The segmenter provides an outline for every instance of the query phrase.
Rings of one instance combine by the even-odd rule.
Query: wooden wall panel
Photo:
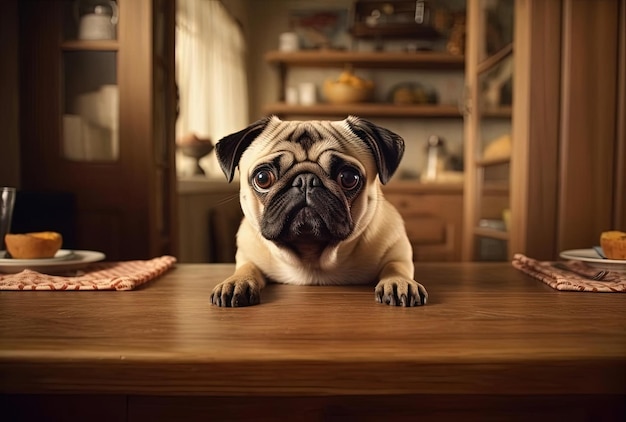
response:
[[[558,249],[585,248],[598,244],[600,232],[612,227],[613,197],[615,182],[615,170],[617,106],[617,80],[619,0],[603,0],[591,2],[576,0],[565,0],[563,11],[562,97],[561,110],[560,173],[558,232]]]
[[[123,229],[123,213],[118,210],[109,210],[108,212],[96,209],[83,209],[77,219],[78,239],[78,244],[80,249],[84,249],[98,251],[104,251],[106,255],[106,259],[116,261],[124,259],[121,251],[118,245],[124,243],[125,233]]]
[[[536,1],[532,0],[515,0],[515,45],[514,49],[515,65],[514,83],[513,154],[511,166],[511,203],[512,215],[509,254],[520,252],[538,259],[554,259],[556,252],[557,203],[558,195],[558,154],[560,90],[561,0]]]
[[[626,232],[626,0],[621,0],[619,8],[619,30],[618,72],[617,107],[616,160],[614,196],[615,196],[614,208],[613,227]]]
[[[2,3],[2,13],[0,13],[0,51],[2,51],[2,65],[0,65],[0,91],[2,95],[0,99],[0,126],[2,130],[2,139],[0,143],[0,157],[2,157],[2,165],[0,165],[0,186],[12,186],[19,187],[19,115],[18,111],[19,103],[19,96],[18,83],[19,79],[18,38],[18,7],[17,0],[9,0]]]

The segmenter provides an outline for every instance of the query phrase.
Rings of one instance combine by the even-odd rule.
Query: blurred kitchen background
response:
[[[517,251],[542,259],[556,258],[562,249],[592,247],[603,229],[625,229],[626,222],[625,70],[625,0],[212,0],[9,0],[0,19],[0,45],[5,53],[0,72],[0,122],[6,130],[1,146],[0,184],[17,186],[23,199],[18,204],[16,229],[57,229],[65,233],[70,247],[104,251],[110,259],[133,259],[173,253],[183,262],[232,262],[236,229],[241,218],[237,182],[228,185],[215,160],[213,146],[219,139],[270,113],[290,120],[341,119],[352,113],[391,129],[406,140],[406,155],[394,179],[385,188],[386,197],[402,212],[416,258],[423,261],[508,260]]]

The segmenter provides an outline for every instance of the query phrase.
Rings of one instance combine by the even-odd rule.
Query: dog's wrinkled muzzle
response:
[[[296,175],[283,189],[276,193],[265,209],[262,219],[262,235],[269,240],[287,243],[300,240],[304,237],[314,241],[326,243],[345,239],[350,233],[352,229],[352,220],[344,199],[332,194],[322,181],[318,175],[310,172],[304,172]]]

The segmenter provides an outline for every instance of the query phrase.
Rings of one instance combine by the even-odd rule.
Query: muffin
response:
[[[52,258],[61,247],[62,243],[62,235],[56,232],[48,231],[46,232],[38,232],[22,234],[9,234],[5,235],[5,242],[7,250],[13,259],[31,259]]]
[[[600,240],[601,246],[606,257],[610,259],[615,259],[626,260],[626,232],[617,231],[613,230],[614,231],[606,231],[601,234]]]

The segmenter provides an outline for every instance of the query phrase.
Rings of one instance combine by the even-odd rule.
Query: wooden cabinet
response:
[[[176,197],[174,158],[175,85],[174,80],[174,2],[165,0],[118,0],[119,19],[116,38],[107,40],[79,40],[73,1],[63,0],[52,1],[30,0],[19,3],[21,61],[20,65],[21,185],[24,190],[41,191],[60,191],[70,193],[76,198],[76,235],[78,248],[102,251],[111,260],[148,258],[168,253],[176,254]],[[104,89],[114,97],[106,102],[89,100]],[[108,124],[88,126],[83,118],[88,113]],[[84,150],[96,146],[101,148],[95,152]]]
[[[423,261],[460,261],[461,253],[463,187],[459,184],[418,184],[410,182],[392,182],[383,188],[386,199],[396,207],[404,219],[406,230],[413,249],[414,260],[418,262]]]
[[[626,137],[624,129],[624,117],[626,13],[623,0],[608,0],[600,2],[584,2],[573,0],[515,0],[510,2],[514,8],[513,41],[514,45],[513,90],[511,133],[512,142],[507,181],[501,188],[508,191],[506,196],[511,212],[509,230],[500,237],[508,242],[508,257],[520,252],[537,259],[547,260],[558,259],[560,250],[589,248],[597,244],[600,231],[612,229],[625,230],[626,216],[624,186],[626,162]],[[483,172],[494,167],[497,162],[481,161],[479,153],[481,120],[477,102],[480,97],[478,74],[497,59],[481,61],[479,46],[483,44],[479,34],[484,33],[484,1],[468,0],[468,45],[466,56],[468,66],[467,79],[472,101],[466,138],[469,153],[466,157],[464,260],[475,259],[475,238],[476,234],[493,235],[475,230],[479,204],[485,203],[481,190]]]

